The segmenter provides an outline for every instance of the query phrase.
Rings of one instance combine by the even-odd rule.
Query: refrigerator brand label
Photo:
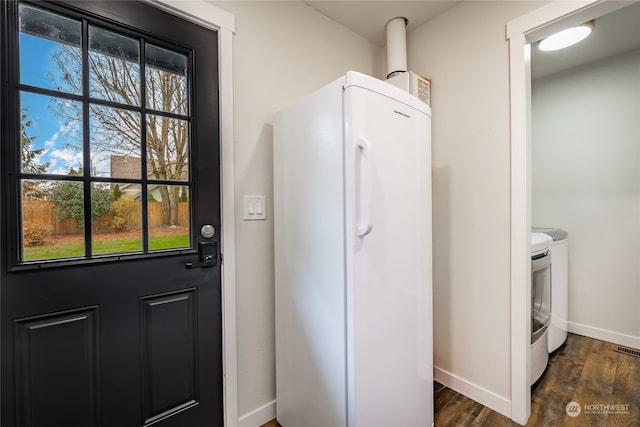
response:
[[[411,116],[407,114],[397,110],[394,110],[395,113],[405,117],[408,118],[412,117]]]

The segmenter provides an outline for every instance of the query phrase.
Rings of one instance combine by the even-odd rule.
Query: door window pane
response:
[[[140,113],[134,111],[104,106],[91,105],[90,112],[90,132],[91,172],[92,176],[131,179],[142,179],[140,153],[141,137],[140,133],[141,123]]]
[[[136,252],[141,252],[143,248],[141,222],[141,186],[137,184],[120,184],[94,183],[92,187],[92,203],[94,210],[100,206],[102,213],[93,217],[92,251],[94,255],[116,254]]]
[[[140,88],[139,41],[95,26],[89,26],[89,66],[90,96],[108,101],[131,105],[140,105]]]
[[[149,179],[166,180],[187,181],[189,177],[188,171],[189,143],[188,121],[164,116],[152,115],[147,115],[147,157],[149,168]]]
[[[80,257],[85,255],[84,232],[83,184],[79,182],[68,182],[44,180],[22,180],[21,185],[22,192],[21,196],[22,228],[21,238],[22,242],[22,261],[31,261]]]
[[[21,128],[20,140],[21,150],[21,170],[26,173],[43,173],[63,175],[71,175],[76,174],[83,169],[82,130],[82,106],[80,102],[27,92],[21,92],[20,106],[21,116],[20,124]]]
[[[18,94],[14,110],[12,99],[10,115],[19,112],[20,134],[14,135],[7,153],[16,153],[15,165],[21,164],[12,177],[21,189],[20,211],[16,213],[22,226],[11,239],[20,240],[22,251],[17,263],[37,261],[139,253],[191,248],[191,215],[190,130],[194,123],[190,116],[191,70],[189,53],[151,43],[141,34],[133,35],[132,29],[119,29],[99,22],[96,16],[89,19],[63,16],[64,5],[52,6],[55,2],[19,2],[18,50],[10,53],[20,66],[19,80],[9,73],[10,93]]]
[[[58,15],[30,5],[19,4],[19,16],[20,32],[19,36],[20,56],[20,80],[22,84],[74,94],[80,94],[82,90],[81,65],[81,22]]]
[[[171,185],[153,185],[149,187],[148,206],[149,236],[149,250],[155,250],[185,248],[190,247],[190,203],[189,188],[185,186]]]
[[[146,105],[149,109],[183,115],[188,114],[187,77],[187,56],[183,54],[172,51],[153,45],[146,45],[145,50],[146,67],[145,71],[146,85]]]

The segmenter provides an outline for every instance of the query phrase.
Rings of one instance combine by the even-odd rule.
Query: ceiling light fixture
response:
[[[582,24],[556,33],[542,40],[538,44],[538,48],[543,51],[552,51],[562,49],[573,45],[583,40],[590,35],[594,28],[595,24],[593,20],[592,20]]]

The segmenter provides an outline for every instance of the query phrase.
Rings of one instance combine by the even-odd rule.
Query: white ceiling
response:
[[[580,66],[612,56],[640,48],[640,3],[636,3],[596,19],[593,33],[585,40],[568,48],[552,52],[542,52],[537,49],[537,42],[532,45],[532,79],[539,78],[568,69]]]
[[[388,21],[396,17],[404,17],[408,19],[407,32],[419,27],[434,17],[457,4],[460,0],[437,0],[420,1],[388,0],[384,1],[352,0],[328,0],[312,1],[304,0],[306,4],[335,21],[345,26],[366,39],[381,47],[386,45],[385,26]]]
[[[378,46],[382,47],[386,46],[385,25],[390,19],[400,16],[408,18],[407,33],[461,2],[461,0],[415,0],[411,1],[399,0],[302,0],[306,4],[333,20],[345,26]],[[591,36],[581,43],[570,48],[554,52],[539,52],[534,44],[532,51],[532,79],[538,78],[551,74],[635,49],[640,48],[640,2],[596,19],[595,30]]]

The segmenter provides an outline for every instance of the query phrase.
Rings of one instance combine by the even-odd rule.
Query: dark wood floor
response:
[[[551,356],[546,372],[532,390],[531,414],[526,427],[640,427],[640,358],[614,351],[615,344],[573,334],[569,334],[566,344]],[[520,426],[508,418],[436,382],[435,387],[435,427],[484,426],[489,427]],[[572,401],[580,404],[581,413],[574,418],[566,414],[566,405]],[[277,421],[273,420],[261,427],[277,427]],[[608,408],[601,405],[613,405]]]
[[[614,351],[615,344],[573,334],[569,334],[566,344],[551,356],[546,372],[532,390],[531,415],[526,427],[586,427],[590,426],[607,427],[640,427],[640,358]],[[435,395],[435,427],[480,426],[500,427],[505,426],[518,426],[519,424],[444,386],[436,384]],[[566,405],[572,401],[580,404],[581,413],[575,417],[570,417],[566,412]],[[604,408],[600,405],[619,405],[613,409]]]

